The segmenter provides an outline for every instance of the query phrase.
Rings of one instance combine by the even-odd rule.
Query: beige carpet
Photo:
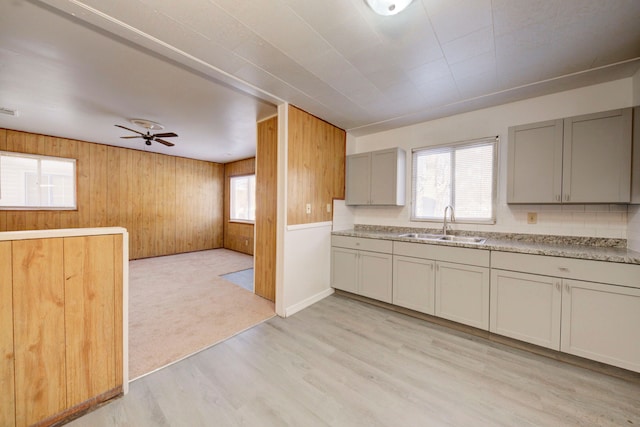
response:
[[[249,268],[253,266],[253,257],[224,249],[206,251],[130,261],[129,302],[129,378],[134,379],[210,346],[274,316],[274,304],[220,277],[224,274]]]

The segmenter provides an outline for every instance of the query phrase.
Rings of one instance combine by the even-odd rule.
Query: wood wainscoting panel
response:
[[[14,343],[12,281],[12,250],[10,241],[2,241],[0,245],[0,353],[0,426],[14,427],[15,423],[14,351]]]
[[[277,182],[278,126],[278,118],[274,117],[257,123],[256,187],[256,207],[254,273],[254,292],[258,295],[275,302],[276,259],[277,219]]]
[[[250,158],[224,164],[225,181],[224,186],[224,248],[252,255],[254,254],[254,224],[248,223],[230,222],[230,178],[236,176],[242,176],[255,174],[255,157]]]
[[[114,235],[109,235],[64,238],[65,315],[67,383],[67,407],[73,407],[116,387],[122,378],[116,379],[116,360],[121,354],[115,354],[116,338],[123,335],[116,333],[115,298],[116,269],[114,251]],[[121,258],[117,265],[122,265]]]
[[[16,425],[30,425],[63,411],[66,407],[65,323],[64,304],[63,238],[58,238],[14,241],[12,245],[12,253],[15,360],[15,389]]]
[[[288,225],[303,224],[328,221],[332,220],[333,199],[344,199],[344,178],[346,151],[346,132],[303,111],[293,106],[289,106],[288,130],[287,209],[287,217]],[[311,205],[311,213],[306,212],[307,203]],[[327,205],[331,206],[327,212]]]
[[[190,251],[220,248],[223,244],[223,218],[224,166],[217,163],[181,158],[136,150],[11,130],[0,129],[0,150],[77,159],[77,209],[60,211],[0,210],[0,231],[13,231],[37,229],[119,226],[128,229],[130,238],[130,259],[167,255]]]

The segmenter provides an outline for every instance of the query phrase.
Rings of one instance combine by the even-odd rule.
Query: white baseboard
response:
[[[329,288],[300,302],[286,308],[285,309],[284,317],[288,317],[296,313],[333,294],[335,289]]]

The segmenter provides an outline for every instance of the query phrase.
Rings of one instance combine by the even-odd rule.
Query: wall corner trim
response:
[[[306,308],[327,297],[333,294],[335,289],[329,288],[291,306],[285,308],[283,317],[288,317]]]

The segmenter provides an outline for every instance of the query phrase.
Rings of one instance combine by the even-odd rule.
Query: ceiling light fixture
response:
[[[364,0],[367,4],[373,11],[379,15],[384,16],[389,16],[397,14],[404,10],[413,0]]]

